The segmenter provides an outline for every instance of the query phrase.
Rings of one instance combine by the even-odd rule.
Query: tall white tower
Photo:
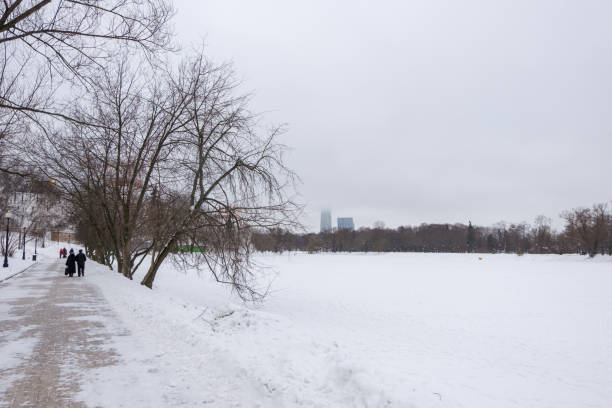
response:
[[[330,209],[324,209],[321,211],[320,232],[331,232],[332,228],[332,224],[331,211]]]

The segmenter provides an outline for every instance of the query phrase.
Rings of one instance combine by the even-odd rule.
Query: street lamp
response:
[[[23,253],[22,260],[25,260],[25,253],[26,231],[26,227],[23,227]]]
[[[9,221],[12,215],[8,210],[5,215],[7,222],[6,234],[5,249],[5,255],[4,260],[3,267],[8,267],[8,253],[9,247],[8,249],[9,243]]]
[[[35,252],[33,256],[33,261],[36,261],[37,259],[37,237],[35,237]]]

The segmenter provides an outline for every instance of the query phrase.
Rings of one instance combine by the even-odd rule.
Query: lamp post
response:
[[[25,260],[25,245],[26,231],[26,227],[23,227],[23,253],[22,260]]]
[[[5,255],[4,260],[3,267],[8,267],[8,253],[9,247],[8,249],[9,243],[9,221],[12,215],[9,210],[5,215],[7,222],[6,234],[5,249]]]

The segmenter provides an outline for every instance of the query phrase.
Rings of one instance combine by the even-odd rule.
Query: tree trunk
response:
[[[122,254],[117,253],[115,257],[115,258],[117,262],[117,271],[119,274],[123,274],[123,259]]]
[[[175,240],[171,240],[160,252],[156,259],[152,262],[150,267],[146,274],[141,282],[141,284],[151,289],[157,272],[159,268],[169,253],[171,248],[174,244]]]
[[[127,278],[131,280],[133,271],[132,270],[132,264],[129,252],[125,251],[122,255],[122,260],[121,271],[123,275]]]

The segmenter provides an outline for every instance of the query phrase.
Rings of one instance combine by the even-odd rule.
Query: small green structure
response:
[[[204,248],[191,245],[187,246],[178,246],[177,248],[177,252],[182,253],[200,253],[204,251]]]

